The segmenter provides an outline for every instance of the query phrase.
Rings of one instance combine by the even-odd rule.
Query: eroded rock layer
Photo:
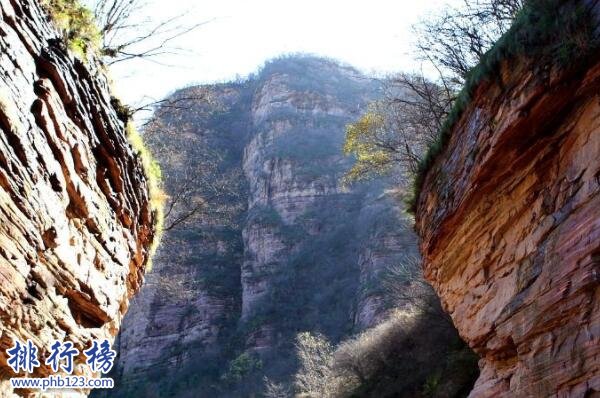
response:
[[[433,284],[463,337],[480,356],[481,375],[470,397],[596,397],[600,393],[600,64],[597,59],[567,69],[537,70],[534,63],[504,65],[503,72],[495,81],[480,86],[467,110],[455,127],[448,145],[427,175],[418,205],[417,227],[422,239],[421,246],[426,276]]]
[[[25,0],[14,2],[1,0],[0,5],[0,129],[0,380],[0,396],[12,396],[7,379],[15,375],[7,365],[5,350],[13,345],[13,339],[30,340],[38,346],[41,365],[33,374],[39,378],[51,372],[43,363],[54,340],[71,341],[80,352],[89,347],[92,339],[112,339],[116,334],[130,298],[140,285],[153,236],[153,214],[149,206],[147,182],[140,162],[127,141],[123,126],[111,104],[108,83],[95,60],[84,63],[68,53],[59,35],[37,1]],[[76,374],[90,375],[81,354],[76,360]]]

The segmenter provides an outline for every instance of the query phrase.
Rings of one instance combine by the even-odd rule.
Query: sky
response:
[[[179,49],[175,53],[148,60],[132,60],[112,65],[111,70],[118,95],[128,103],[137,105],[163,98],[176,89],[194,84],[220,82],[246,76],[257,69],[267,60],[282,54],[302,52],[334,58],[368,73],[386,74],[401,71],[419,70],[420,66],[412,50],[415,39],[411,29],[413,25],[429,15],[437,13],[452,0],[255,0],[149,0],[142,17],[155,23],[177,15],[183,15],[180,23],[186,26],[206,22],[171,45]]]

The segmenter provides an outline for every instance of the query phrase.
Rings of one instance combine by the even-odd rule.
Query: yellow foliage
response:
[[[346,136],[343,150],[345,155],[352,155],[356,158],[356,162],[352,168],[344,178],[345,183],[364,179],[373,174],[382,174],[390,170],[392,160],[389,152],[383,150],[380,146],[376,144],[378,135],[385,127],[385,121],[384,116],[372,110],[366,113],[356,122],[348,125],[346,131]]]

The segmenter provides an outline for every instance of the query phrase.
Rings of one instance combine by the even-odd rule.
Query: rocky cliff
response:
[[[416,239],[386,180],[346,187],[339,181],[352,162],[340,153],[346,124],[355,119],[377,92],[375,83],[357,71],[331,61],[310,57],[290,57],[269,62],[258,74],[243,82],[189,88],[176,93],[173,98],[190,98],[203,91],[209,101],[193,101],[182,110],[166,109],[159,111],[156,122],[162,126],[152,148],[177,154],[163,164],[169,193],[175,192],[186,166],[217,153],[215,173],[204,182],[209,185],[224,180],[237,188],[231,194],[211,199],[208,205],[212,210],[189,225],[168,232],[147,283],[127,317],[120,340],[120,355],[116,393],[125,396],[147,396],[151,393],[215,397],[245,396],[263,391],[263,376],[288,381],[297,366],[293,351],[295,335],[301,331],[319,332],[334,342],[377,321],[387,311],[377,284],[378,273],[406,254],[416,254]],[[177,294],[166,293],[174,286]]]
[[[462,336],[480,356],[481,375],[470,397],[600,397],[600,215],[600,64],[595,52],[589,59],[571,59],[568,65],[541,68],[538,60],[513,60],[504,64],[497,78],[480,84],[465,112],[454,127],[448,144],[427,174],[418,202],[417,229],[422,239],[421,246],[426,277],[432,282]]]
[[[181,109],[167,108],[159,110],[146,134],[149,144],[161,157],[166,190],[173,196],[182,193],[181,188],[189,184],[193,196],[200,195],[211,200],[198,217],[165,233],[155,258],[153,270],[148,274],[144,287],[134,300],[118,341],[119,358],[117,394],[151,396],[159,387],[153,381],[160,382],[169,389],[186,381],[197,386],[214,383],[214,374],[223,367],[241,307],[241,294],[240,273],[243,255],[242,224],[246,214],[246,186],[242,174],[242,150],[246,141],[248,110],[248,89],[235,84],[185,89],[175,94],[174,98],[207,98],[203,100],[186,101]],[[167,217],[167,228],[173,217]],[[219,192],[210,192],[214,188]]]
[[[23,0],[18,2],[0,1],[0,80],[0,209],[2,216],[0,227],[0,389],[1,396],[13,396],[7,378],[15,376],[7,365],[5,350],[13,345],[13,340],[31,340],[39,347],[39,358],[42,365],[54,340],[71,341],[80,352],[90,347],[92,339],[114,339],[131,297],[140,287],[154,234],[154,214],[150,208],[147,182],[140,159],[134,153],[125,136],[125,128],[111,104],[108,82],[98,62],[92,59],[84,62],[72,56],[38,1]],[[76,374],[90,376],[83,354],[76,359]],[[40,377],[49,374],[50,369],[43,364],[33,375]]]

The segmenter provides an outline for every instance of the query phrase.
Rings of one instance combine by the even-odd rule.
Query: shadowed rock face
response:
[[[161,124],[173,129],[176,133],[150,141],[153,148],[169,147],[176,154],[163,162],[167,191],[176,193],[177,176],[192,161],[215,151],[221,160],[216,179],[231,173],[239,190],[232,198],[212,199],[212,205],[228,215],[227,222],[213,213],[185,228],[166,232],[149,278],[127,316],[119,340],[120,356],[115,374],[118,388],[110,392],[111,396],[144,396],[245,397],[263,391],[263,376],[283,378],[292,376],[295,368],[294,339],[297,332],[308,330],[322,333],[335,342],[350,333],[374,325],[386,312],[381,291],[377,289],[378,274],[387,266],[396,264],[405,255],[417,255],[416,237],[385,180],[343,188],[340,179],[353,162],[341,152],[346,123],[355,119],[375,92],[375,84],[357,71],[326,60],[310,57],[271,61],[259,75],[247,81],[184,89],[175,94],[185,98],[204,89],[211,101],[196,101],[183,111],[168,109],[159,114]],[[262,368],[239,381],[226,379],[231,362],[246,352],[262,361]]]
[[[463,337],[480,356],[481,375],[471,397],[591,397],[600,394],[600,168],[600,65],[597,58],[567,71],[538,71],[531,64],[505,65],[500,79],[503,87],[490,83],[480,86],[469,108],[455,127],[449,144],[428,173],[418,202],[417,228],[422,240],[421,246],[426,276],[433,284]]]
[[[107,80],[94,59],[85,64],[68,54],[61,39],[37,1],[10,2],[2,0],[0,4],[0,81],[0,291],[0,395],[12,396],[7,379],[14,376],[6,361],[5,350],[13,344],[13,339],[30,340],[39,347],[39,359],[43,364],[53,340],[70,341],[81,351],[90,347],[92,339],[111,339],[116,335],[130,298],[140,287],[154,233],[154,216],[149,207],[147,182],[140,162],[127,142],[123,124],[112,107]],[[76,361],[76,373],[90,376],[82,354]],[[43,366],[34,371],[37,377],[49,374],[49,368]]]

